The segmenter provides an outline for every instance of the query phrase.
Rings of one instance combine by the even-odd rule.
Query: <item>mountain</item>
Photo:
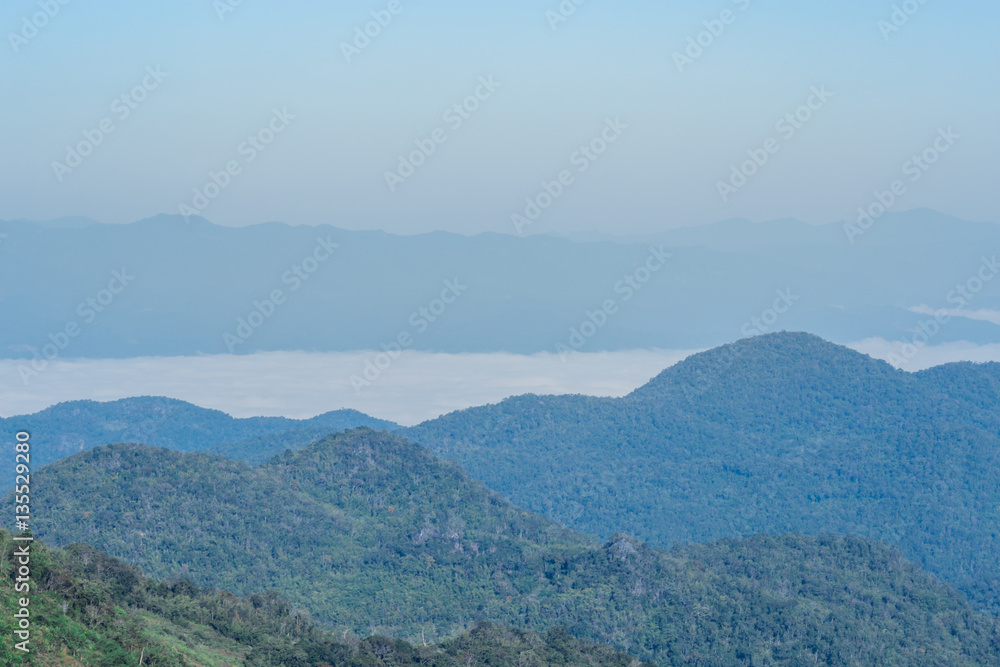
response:
[[[270,652],[282,650],[289,665],[318,665],[322,658],[350,657],[350,648],[335,642],[301,613],[272,592],[240,599],[228,593],[195,588],[186,580],[158,584],[144,577],[141,572],[87,545],[70,545],[66,550],[54,549],[37,540],[30,544],[31,594],[15,588],[15,567],[23,557],[14,558],[25,542],[15,542],[7,532],[0,530],[0,629],[5,637],[0,645],[0,661],[5,665],[83,665],[184,667],[198,665],[275,665],[280,663],[264,659]],[[14,646],[24,639],[13,634],[18,622],[19,599],[29,598],[28,617],[31,623],[27,654]]]
[[[598,543],[509,503],[450,464],[394,434],[360,428],[328,438],[255,467],[211,455],[121,444],[81,452],[33,474],[33,525],[37,535],[56,545],[85,541],[162,579],[184,576],[200,586],[218,586],[240,595],[273,587],[338,636],[385,634],[417,641],[448,639],[474,622],[496,623],[542,633],[563,625],[576,638],[603,643],[661,665],[941,664],[978,666],[1000,658],[1000,624],[973,611],[959,595],[905,560],[894,548],[854,538],[783,535],[660,550],[618,533]]]
[[[29,384],[48,358],[115,358],[234,353],[277,350],[334,351],[380,350],[407,333],[412,349],[445,352],[555,352],[577,330],[610,299],[614,312],[580,348],[590,351],[644,348],[703,349],[747,335],[780,329],[808,330],[843,344],[877,336],[891,341],[911,337],[929,317],[909,310],[916,307],[1000,310],[1000,295],[988,289],[959,299],[952,290],[975,277],[1000,243],[1000,225],[964,221],[925,210],[887,214],[852,244],[840,225],[813,226],[789,220],[764,223],[734,221],[625,239],[582,242],[545,236],[426,234],[413,236],[272,223],[237,228],[216,226],[203,219],[162,216],[125,225],[0,222],[0,358],[35,360],[17,370]],[[1000,343],[1000,329],[993,323],[956,316],[934,336],[934,343],[966,340],[978,343]],[[776,321],[767,314],[780,290],[793,305]]]
[[[16,431],[25,430],[33,434],[35,465],[42,465],[96,446],[125,441],[167,447],[180,451],[217,451],[235,459],[247,459],[258,463],[284,450],[285,443],[301,446],[336,431],[363,426],[379,429],[396,429],[399,425],[346,409],[329,412],[307,420],[298,420],[276,417],[234,418],[220,411],[202,408],[183,401],[161,397],[138,397],[109,402],[79,401],[61,403],[34,414],[0,419],[0,437],[13,443]]]
[[[0,605],[1,659],[5,666],[40,664],[170,667],[221,666],[282,667],[381,667],[431,664],[446,667],[483,663],[508,664],[561,665],[640,667],[638,660],[612,650],[573,639],[564,629],[554,629],[545,636],[483,624],[439,645],[416,647],[399,640],[381,637],[333,637],[272,591],[241,598],[216,590],[198,589],[185,579],[161,584],[146,578],[142,572],[87,545],[72,545],[65,550],[53,549],[36,540],[31,545],[34,584],[30,592],[29,617],[32,622],[27,648],[30,654],[16,647],[15,620],[25,593],[14,588],[14,553],[22,546],[0,529]]]
[[[913,374],[807,334],[779,333],[743,340],[692,357],[668,369],[626,397],[614,399],[579,396],[523,396],[447,415],[402,432],[520,505],[545,514],[577,530],[600,536],[622,530],[659,545],[795,531],[815,535],[827,532],[868,537],[898,545],[904,554],[968,595],[980,608],[1000,615],[1000,364],[952,364]]]

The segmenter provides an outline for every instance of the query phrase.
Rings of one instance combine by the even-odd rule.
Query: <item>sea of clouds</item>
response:
[[[698,350],[638,350],[602,353],[576,353],[563,360],[556,354],[440,354],[406,351],[370,385],[359,390],[350,381],[372,356],[371,352],[343,353],[274,352],[244,355],[57,360],[26,386],[17,373],[17,360],[0,360],[0,417],[33,413],[61,401],[89,399],[102,401],[149,395],[173,397],[240,417],[277,415],[304,419],[333,409],[350,408],[408,426],[455,410],[498,401],[517,394],[583,394],[605,396],[623,396]],[[947,344],[925,346],[900,365],[900,342],[869,339],[849,345],[854,349],[879,359],[896,359],[902,369],[914,371],[953,361],[1000,361],[1000,345]]]

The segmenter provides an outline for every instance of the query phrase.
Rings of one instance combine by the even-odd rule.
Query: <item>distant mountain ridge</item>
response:
[[[215,585],[237,592],[275,588],[339,636],[347,629],[363,636],[376,631],[415,639],[448,636],[476,621],[501,622],[528,630],[563,625],[576,637],[604,642],[660,665],[742,666],[757,656],[758,664],[905,664],[980,665],[1000,657],[1000,621],[975,613],[961,597],[904,560],[895,549],[853,538],[786,536],[722,542],[664,551],[619,534],[599,544],[511,504],[460,471],[399,436],[363,428],[334,436],[256,467],[205,454],[176,452],[137,445],[110,445],[79,453],[34,474],[33,517],[37,535],[56,545],[86,541],[161,578],[187,576],[200,585]]]
[[[852,245],[836,224],[818,227],[792,221],[765,223],[733,221],[625,239],[580,242],[565,238],[487,234],[469,237],[440,232],[413,236],[271,223],[238,228],[216,226],[201,218],[161,216],[125,225],[107,225],[74,219],[48,223],[0,222],[0,232],[7,235],[0,247],[0,358],[34,359],[39,366],[47,355],[62,358],[119,358],[295,350],[320,352],[378,350],[406,332],[412,335],[411,349],[441,352],[553,352],[608,299],[616,299],[617,310],[586,342],[583,351],[647,348],[704,349],[746,335],[745,326],[771,307],[777,290],[791,291],[795,304],[776,320],[748,331],[807,330],[842,344],[875,337],[898,341],[912,336],[929,316],[908,310],[923,305],[936,309],[957,306],[946,299],[956,284],[970,280],[1000,245],[1000,225],[967,222],[925,210],[888,214]],[[1000,343],[1000,326],[957,316],[933,335],[933,342]],[[617,283],[641,268],[652,246],[669,252],[672,258],[628,300],[614,289]],[[426,326],[412,327],[410,318],[438,298],[447,279],[465,286],[459,298]],[[85,306],[124,268],[134,279],[99,311]],[[969,308],[1000,310],[1000,292],[985,288],[964,304]],[[81,329],[70,341],[59,336],[71,322]],[[278,289],[280,303],[266,304]]]
[[[259,462],[283,451],[287,447],[300,447],[331,433],[361,426],[392,430],[399,428],[396,424],[347,409],[333,411],[305,420],[271,417],[236,418],[217,410],[201,408],[187,402],[163,397],[136,397],[107,402],[77,401],[60,403],[34,414],[0,419],[0,436],[11,442],[17,429],[32,432],[34,446],[32,453],[35,465],[42,465],[97,446],[119,442],[141,442],[180,451],[219,451],[240,459],[241,452]],[[251,449],[243,449],[239,444],[252,438],[263,438]],[[288,434],[284,441],[281,434]]]
[[[401,431],[517,503],[586,533],[605,536],[622,530],[661,545],[789,531],[859,535],[894,543],[909,557],[969,595],[979,607],[1000,614],[1000,364],[950,364],[919,373],[908,373],[808,334],[782,333],[747,339],[691,357],[666,370],[628,396],[618,399],[577,396],[517,396],[496,404],[459,411]]]

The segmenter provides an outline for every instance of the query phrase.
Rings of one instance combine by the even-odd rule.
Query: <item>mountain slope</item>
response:
[[[266,658],[265,652],[282,652],[288,665],[317,665],[323,662],[350,659],[351,648],[334,642],[302,613],[272,593],[240,599],[223,592],[197,589],[185,580],[167,584],[153,582],[134,569],[87,545],[72,545],[67,550],[52,549],[36,539],[31,545],[30,638],[28,655],[14,646],[15,613],[26,592],[14,589],[15,550],[23,545],[0,529],[0,630],[4,639],[0,646],[0,659],[4,665],[43,664],[172,667],[204,665],[281,665]]]
[[[391,430],[399,427],[394,423],[370,417],[354,410],[337,410],[306,420],[298,420],[276,417],[234,418],[220,411],[202,408],[183,401],[161,397],[136,397],[109,402],[81,401],[61,403],[34,414],[0,419],[0,436],[13,443],[14,431],[25,430],[33,433],[35,464],[42,465],[96,446],[120,442],[138,442],[183,451],[219,451],[234,459],[249,459],[258,462],[283,451],[280,434],[296,431],[293,441],[303,438],[310,442],[333,432],[361,426]]]
[[[184,575],[201,585],[216,585],[241,593],[274,587],[333,631],[433,639],[451,636],[477,620],[542,631],[565,625],[575,637],[605,643],[662,665],[827,664],[861,664],[877,655],[888,664],[976,665],[1000,657],[1000,628],[996,620],[976,614],[959,596],[913,566],[891,548],[854,539],[787,536],[660,550],[620,535],[598,544],[509,503],[422,448],[391,434],[362,429],[331,437],[256,467],[202,454],[186,454],[134,445],[111,445],[78,454],[40,470],[34,478],[34,524],[39,535],[59,545],[84,540],[140,566],[158,579]]]
[[[867,536],[899,545],[907,556],[958,587],[983,608],[1000,614],[1000,383],[996,366],[953,365],[913,375],[810,335],[782,333],[748,339],[692,357],[663,372],[626,398],[606,399],[575,396],[519,396],[497,404],[456,412],[402,432],[516,502],[583,532],[605,536],[620,529],[662,545],[789,531]]]
[[[544,549],[549,540],[568,546],[585,544],[582,539],[536,515],[512,507],[449,464],[438,463],[423,449],[382,433],[363,430],[336,437],[257,468],[211,455],[187,454],[135,445],[112,445],[76,455],[40,470],[34,478],[35,530],[56,545],[85,541],[137,565],[156,577],[189,576],[198,585],[218,585],[242,594],[258,590],[262,581],[279,588],[331,626],[352,628],[363,634],[374,634],[382,627],[411,636],[446,636],[473,620],[478,609],[496,599],[508,584],[488,578],[512,554]],[[468,573],[464,567],[470,559],[479,561],[479,569]],[[528,567],[515,576],[529,579],[533,574]],[[417,607],[406,597],[419,589]],[[372,468],[396,481],[391,484],[372,472]],[[326,502],[334,491],[344,503]],[[315,468],[315,479],[307,482],[302,478]],[[404,461],[398,454],[400,446],[409,452]],[[365,599],[367,608],[357,607],[357,598]]]
[[[272,592],[241,599],[224,592],[194,588],[186,579],[164,585],[147,579],[141,572],[87,545],[72,545],[67,550],[52,549],[37,540],[31,544],[34,583],[30,591],[31,634],[30,655],[14,647],[14,615],[25,592],[13,589],[13,552],[18,546],[5,531],[0,531],[0,634],[0,659],[4,665],[46,664],[168,667],[207,666],[296,667],[342,665],[346,667],[428,665],[452,667],[498,659],[511,666],[526,655],[536,660],[532,664],[640,667],[637,660],[607,648],[579,641],[558,628],[545,636],[485,624],[441,645],[417,648],[399,640],[373,637],[360,641],[354,637],[339,636],[340,642],[313,624],[309,617]]]

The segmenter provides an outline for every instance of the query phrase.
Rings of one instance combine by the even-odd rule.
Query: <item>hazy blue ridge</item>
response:
[[[310,419],[298,420],[281,417],[234,418],[220,411],[202,408],[183,401],[161,397],[136,397],[109,402],[79,401],[61,403],[33,414],[0,419],[0,436],[12,444],[17,430],[25,430],[32,434],[32,464],[39,466],[97,446],[119,442],[136,442],[183,451],[217,451],[235,459],[260,461],[283,451],[285,442],[294,449],[331,433],[362,426],[378,429],[395,430],[399,425],[347,409],[332,411]],[[260,437],[262,442],[246,442]]]
[[[584,241],[541,235],[524,237],[491,233],[469,236],[439,232],[411,236],[270,223],[238,228],[216,226],[203,219],[164,215],[130,224],[0,222],[0,286],[0,358],[33,358],[57,351],[59,357],[117,358],[288,350],[349,351],[380,348],[405,331],[413,335],[412,349],[443,352],[554,352],[607,299],[615,299],[618,311],[586,342],[585,351],[649,348],[704,348],[765,331],[753,322],[774,305],[778,291],[790,295],[791,306],[768,330],[807,330],[841,344],[876,336],[895,341],[911,335],[928,316],[908,311],[912,307],[956,308],[954,287],[972,278],[1000,246],[1000,225],[966,222],[924,209],[888,215],[852,245],[839,225],[813,226],[790,220],[761,223],[733,221],[630,238],[603,236]],[[957,316],[933,335],[934,344],[962,340],[978,343],[1000,343],[1000,326]],[[446,289],[445,280],[457,285],[460,296],[433,322],[420,322],[419,308],[427,308]],[[672,256],[635,291],[624,280],[645,267],[652,248]],[[1000,292],[986,288],[963,304],[969,309],[1000,309]],[[118,271],[129,283],[99,310],[87,301],[100,297]],[[71,340],[61,335],[69,324],[80,328]],[[282,303],[267,305],[276,289]],[[31,257],[31,271],[24,269],[23,257]]]

